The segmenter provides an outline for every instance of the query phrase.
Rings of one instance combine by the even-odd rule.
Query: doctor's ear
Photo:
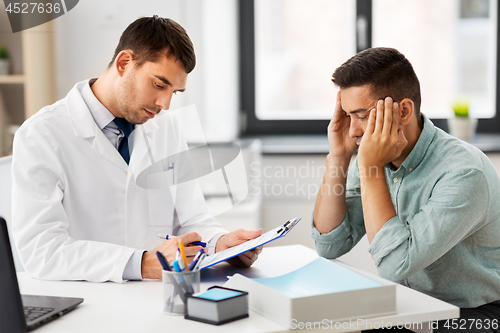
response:
[[[400,123],[402,126],[406,126],[411,120],[413,116],[414,112],[414,104],[412,100],[408,98],[406,98],[399,102],[400,113],[401,117]]]
[[[133,62],[134,58],[132,51],[128,50],[122,50],[116,57],[114,64],[115,67],[119,75],[122,76],[126,70],[128,66],[133,66]]]

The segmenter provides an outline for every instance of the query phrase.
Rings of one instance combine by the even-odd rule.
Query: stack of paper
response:
[[[290,328],[295,324],[302,322],[340,321],[355,318],[364,318],[379,315],[391,314],[396,312],[396,284],[376,277],[361,274],[349,269],[342,265],[323,258],[319,258],[305,266],[288,274],[276,277],[259,279],[250,279],[238,274],[234,275],[224,286],[249,292],[249,305],[252,310],[275,321],[279,324]]]

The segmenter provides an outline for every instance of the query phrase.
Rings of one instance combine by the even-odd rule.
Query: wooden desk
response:
[[[182,316],[172,316],[162,313],[162,283],[154,280],[142,281],[131,281],[124,284],[63,281],[43,281],[28,278],[22,271],[18,276],[21,292],[28,294],[82,297],[86,300],[72,312],[54,321],[39,328],[35,332],[67,333],[110,332],[130,333],[143,332],[238,332],[285,332],[289,330],[251,311],[250,317],[220,326],[214,326],[184,319]],[[459,317],[459,308],[405,287],[397,285],[397,313],[393,315],[334,324],[327,330],[334,332],[355,332],[367,328],[378,327],[383,323],[418,323]],[[315,251],[300,245],[266,247],[253,267],[246,269],[235,268],[223,263],[202,271],[201,286],[202,291],[213,285],[221,285],[227,280],[226,276],[238,272],[249,277],[270,277],[285,274],[305,265],[318,257]],[[327,329],[318,326],[317,331],[323,332]],[[307,332],[313,332],[317,330],[306,329]]]

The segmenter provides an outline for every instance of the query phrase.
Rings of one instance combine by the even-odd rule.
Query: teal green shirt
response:
[[[369,249],[380,276],[463,308],[476,307],[489,302],[500,300],[500,179],[490,160],[478,149],[449,135],[436,127],[424,116],[424,126],[416,145],[398,170],[386,167],[384,171],[391,197],[397,216],[387,221],[375,236]],[[348,173],[346,193],[347,212],[344,221],[329,233],[321,234],[312,225],[312,234],[318,254],[327,258],[336,258],[350,251],[366,232],[363,217],[359,173],[356,160]]]

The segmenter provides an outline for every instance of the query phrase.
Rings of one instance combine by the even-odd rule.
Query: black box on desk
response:
[[[198,293],[188,297],[186,304],[185,318],[215,325],[221,325],[239,319],[248,317],[248,293],[244,291],[217,286],[213,286],[203,293]]]

